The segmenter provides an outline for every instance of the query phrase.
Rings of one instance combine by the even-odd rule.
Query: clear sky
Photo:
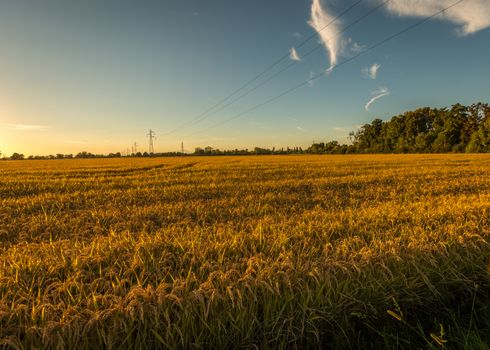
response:
[[[458,103],[489,102],[490,87],[490,0],[465,0],[436,18],[347,63],[341,63],[406,27],[452,4],[457,0],[391,0],[370,16],[346,30],[347,26],[382,2],[375,0],[365,0],[321,32],[325,24],[357,1],[319,0],[91,0],[77,1],[55,0],[1,0],[0,5],[0,150],[5,154],[16,152],[27,154],[74,153],[81,151],[109,153],[127,150],[136,141],[141,151],[147,150],[147,131],[151,128],[156,132],[155,151],[177,151],[182,140],[186,150],[191,151],[196,147],[234,148],[308,146],[313,141],[336,139],[346,143],[348,132],[377,117],[384,119],[413,108],[424,106],[442,107]],[[300,44],[318,30],[319,35],[294,52],[255,83],[259,83],[291,63],[297,62],[294,66],[235,103],[197,123],[193,123],[201,114]],[[321,78],[271,103],[226,123],[221,123],[322,72]],[[320,43],[321,47],[309,56],[303,56]],[[251,84],[242,93],[255,86]]]

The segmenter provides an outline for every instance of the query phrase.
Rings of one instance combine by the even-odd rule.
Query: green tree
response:
[[[467,152],[476,153],[490,153],[490,118],[487,118],[482,124],[476,132],[472,134],[470,141],[466,149]]]
[[[22,160],[24,159],[24,155],[16,152],[14,153],[13,153],[11,157],[10,158],[10,159],[15,160]]]

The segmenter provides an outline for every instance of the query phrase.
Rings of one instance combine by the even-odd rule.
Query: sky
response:
[[[26,155],[89,152],[97,153],[126,152],[136,141],[139,151],[148,151],[148,129],[154,130],[157,138],[154,142],[156,152],[178,151],[183,141],[186,152],[205,146],[224,149],[263,147],[309,146],[313,142],[336,140],[348,143],[348,133],[377,118],[388,120],[393,116],[418,107],[444,107],[459,103],[489,102],[490,82],[490,0],[464,0],[441,14],[379,46],[372,46],[457,2],[453,0],[347,0],[132,0],[1,0],[0,6],[0,150],[5,156],[17,151]],[[272,68],[227,100],[223,100],[268,67]],[[298,85],[302,86],[279,98],[274,98]],[[368,17],[358,20],[376,8]]]

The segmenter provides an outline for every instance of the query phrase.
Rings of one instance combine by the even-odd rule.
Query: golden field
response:
[[[75,349],[226,348],[293,348],[488,349],[490,345],[490,155],[355,155],[345,156],[186,157],[174,158],[26,161],[1,161],[0,169],[0,347],[18,349],[43,348]]]

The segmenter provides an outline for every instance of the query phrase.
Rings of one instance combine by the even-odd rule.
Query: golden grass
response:
[[[84,160],[0,162],[0,342],[6,348],[233,348],[237,347],[284,348],[370,348],[389,343],[397,330],[395,315],[414,328],[399,331],[396,342],[409,341],[407,349],[420,342],[436,347],[461,348],[477,336],[477,343],[485,349],[487,324],[478,321],[477,313],[488,311],[490,239],[490,155],[357,155],[353,156],[299,156]],[[471,327],[462,345],[455,327],[447,330],[448,342],[438,333],[440,324],[468,307]]]

